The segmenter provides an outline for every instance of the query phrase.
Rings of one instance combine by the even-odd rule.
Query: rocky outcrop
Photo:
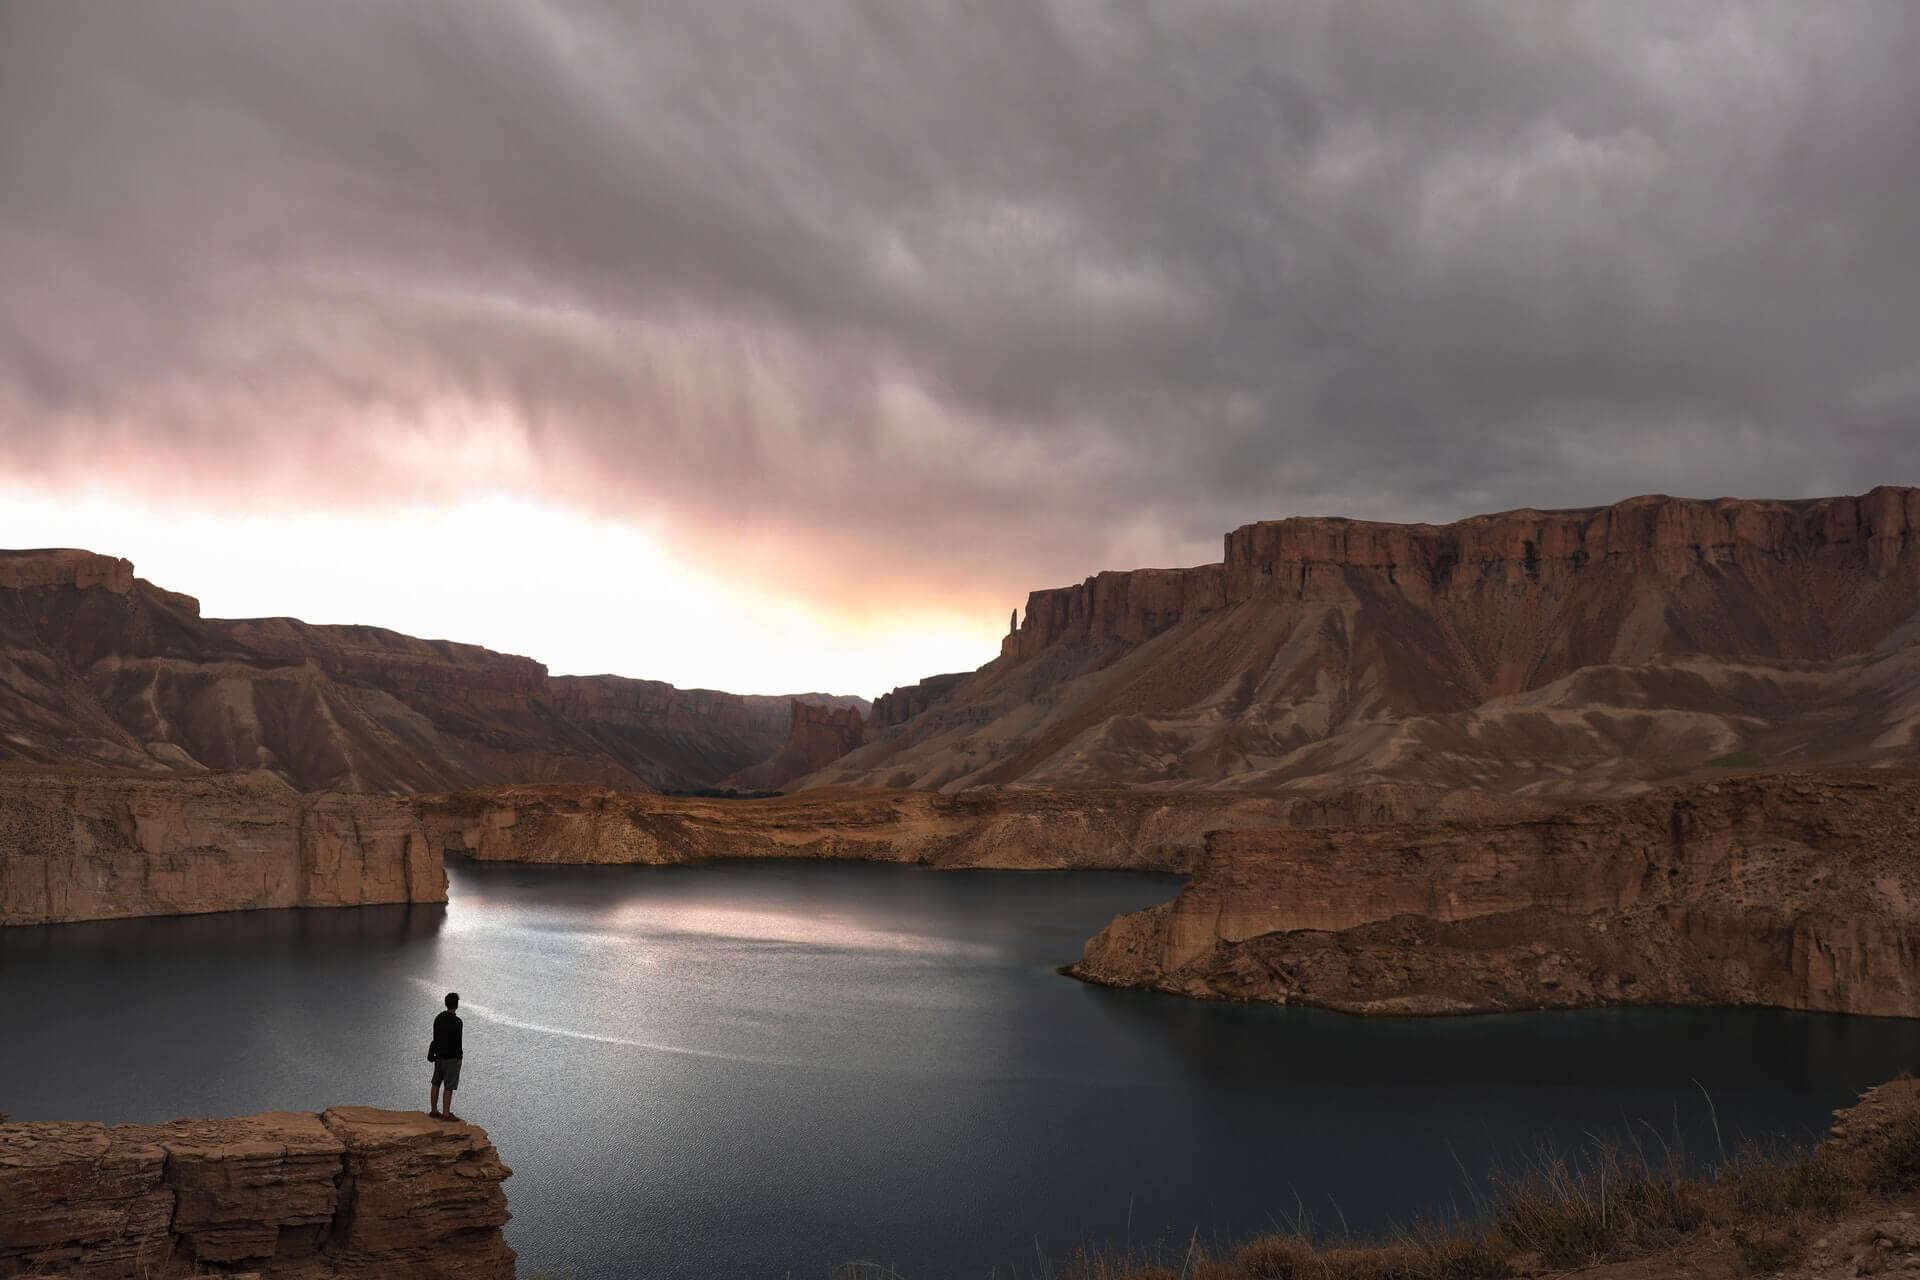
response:
[[[873,741],[801,783],[948,789],[1002,785],[1280,788],[1394,780],[1574,796],[1616,793],[1683,778],[1724,757],[1797,764],[1880,764],[1920,757],[1920,490],[1883,488],[1862,496],[1801,501],[1693,500],[1652,496],[1583,511],[1516,511],[1431,526],[1310,517],[1249,525],[1227,534],[1223,562],[1192,568],[1103,573],[1071,587],[1035,592],[999,656],[905,720],[875,717]]]
[[[98,588],[124,596],[133,590],[134,579],[132,562],[76,549],[0,550],[0,589],[17,590],[53,587]]]
[[[812,792],[747,801],[658,796],[579,787],[515,787],[413,799],[434,847],[491,862],[670,864],[722,858],[829,858],[921,863],[934,866],[1039,869],[1084,868],[1186,870],[1212,830],[1305,823],[1386,821],[1414,816],[1475,813],[1483,798],[1422,788],[1378,787],[1303,796],[1197,793],[978,791],[949,795],[921,792]]]
[[[1485,695],[1516,692],[1562,676],[1574,666],[1709,645],[1727,655],[1819,659],[1865,650],[1913,616],[1916,559],[1920,557],[1920,489],[1882,487],[1862,496],[1798,501],[1698,500],[1652,495],[1601,508],[1554,511],[1516,510],[1435,527],[1312,517],[1249,524],[1226,534],[1224,562],[1191,569],[1104,573],[1073,587],[1030,594],[1024,624],[1003,641],[1003,656],[1033,657],[1054,644],[1140,643],[1184,619],[1256,599],[1348,601],[1370,588],[1414,606],[1452,639],[1488,658],[1478,669]],[[1685,585],[1696,598],[1723,606],[1687,619],[1630,616],[1649,592]],[[1586,653],[1554,642],[1570,605],[1593,630]],[[1860,585],[1898,578],[1893,590],[1860,592]],[[1810,589],[1825,607],[1812,617],[1801,596]]]
[[[288,1280],[373,1280],[402,1275],[439,1280],[512,1280],[515,1256],[500,1232],[509,1215],[502,1183],[510,1174],[481,1128],[432,1120],[420,1113],[337,1106],[318,1115],[277,1112],[242,1118],[115,1126],[79,1123],[0,1124],[0,1276],[56,1275],[84,1280],[245,1272]]]
[[[0,925],[53,923],[157,914],[182,914],[278,907],[312,907],[446,901],[447,883],[439,847],[429,841],[417,815],[404,801],[384,796],[298,793],[270,774],[152,776],[109,772],[67,773],[28,770],[0,772]]]
[[[899,686],[875,699],[872,706],[870,726],[876,732],[907,723],[943,700],[972,674],[967,671],[930,676],[910,686]]]
[[[1875,771],[1829,775],[1790,772],[1693,785],[1506,822],[1442,821],[1317,829],[1222,832],[1212,836],[1191,880],[1174,902],[1119,918],[1088,944],[1078,977],[1197,996],[1313,1004],[1355,1012],[1454,1013],[1628,1003],[1735,1004],[1920,1017],[1920,774]]]
[[[837,708],[818,706],[793,698],[790,709],[791,730],[787,741],[774,756],[758,765],[731,776],[723,785],[750,790],[777,789],[792,780],[825,767],[865,743],[865,723],[856,707]]]
[[[738,695],[611,676],[552,677],[540,662],[467,644],[421,639],[374,627],[310,625],[295,619],[205,620],[195,600],[135,578],[129,562],[73,550],[0,553],[0,762],[169,770],[267,770],[306,790],[410,792],[517,781],[575,781],[637,789],[704,787],[772,756],[789,736],[788,697]],[[866,709],[862,699],[806,694],[817,705]]]

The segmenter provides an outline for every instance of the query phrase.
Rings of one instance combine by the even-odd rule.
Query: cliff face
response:
[[[972,674],[967,671],[930,676],[910,686],[899,686],[874,700],[870,722],[871,727],[877,731],[907,723],[944,699]]]
[[[1092,980],[1210,997],[1310,1003],[1357,1012],[1452,1012],[1625,1003],[1745,1004],[1920,1017],[1920,774],[1875,771],[1840,775],[1778,774],[1699,784],[1507,822],[1433,822],[1294,831],[1222,832],[1210,838],[1193,878],[1172,903],[1118,919],[1092,941],[1075,973]]]
[[[373,627],[309,625],[294,619],[205,620],[196,601],[135,578],[129,562],[79,551],[0,552],[0,761],[165,770],[269,770],[303,789],[406,792],[515,781],[578,781],[637,789],[706,786],[774,754],[788,737],[788,698],[739,695],[608,676],[551,678],[542,663],[465,644],[420,639]],[[809,695],[823,705],[865,707],[861,700]]]
[[[736,773],[726,780],[726,786],[755,790],[780,788],[792,779],[820,770],[865,743],[865,722],[856,707],[839,708],[816,706],[793,698],[790,708],[790,730],[788,739],[771,758],[751,768]]]
[[[99,588],[122,595],[132,592],[134,580],[132,562],[74,549],[45,549],[40,550],[0,551],[0,589],[18,590],[51,587]]]
[[[479,1127],[434,1121],[421,1114],[339,1106],[317,1115],[278,1112],[243,1118],[116,1126],[74,1123],[0,1124],[0,1276],[54,1275],[105,1280],[164,1274],[202,1274],[210,1268],[303,1280],[380,1280],[400,1274],[446,1280],[512,1280],[515,1256],[499,1230],[509,1218],[502,1183],[511,1173]]]
[[[1250,524],[1227,535],[1223,562],[1189,569],[1104,573],[1072,587],[1034,593],[1000,657],[901,720],[876,718],[874,740],[805,783],[963,788],[976,785],[1315,786],[1383,779],[1571,794],[1600,794],[1686,776],[1724,754],[1803,764],[1863,764],[1920,757],[1920,490],[1883,488],[1863,496],[1790,502],[1645,498],[1582,511],[1516,511],[1434,527],[1315,518]]]
[[[430,843],[416,814],[400,799],[367,795],[299,794],[269,775],[145,777],[123,773],[0,772],[0,925],[52,923],[156,914],[181,914],[276,907],[309,907],[445,901],[447,884],[439,847]]]
[[[1379,787],[1308,797],[1193,793],[976,791],[949,796],[925,792],[814,792],[757,800],[723,800],[647,795],[577,787],[515,787],[413,799],[433,847],[483,860],[543,863],[668,863],[746,857],[867,859],[955,867],[1046,869],[1084,868],[1186,870],[1211,830],[1335,821],[1358,822],[1471,812],[1481,799],[1423,788]]]
[[[1191,569],[1102,574],[1075,587],[1031,593],[1025,623],[1003,641],[1003,656],[1034,657],[1056,644],[1139,643],[1187,618],[1255,600],[1346,603],[1374,594],[1426,618],[1477,678],[1481,697],[1522,692],[1594,662],[1633,661],[1664,652],[1715,652],[1733,656],[1820,660],[1869,649],[1914,615],[1920,489],[1881,488],[1863,496],[1791,502],[1640,497],[1606,508],[1546,512],[1519,510],[1434,527],[1307,517],[1246,525],[1226,535],[1224,563]],[[1639,609],[1665,592],[1678,592],[1662,609]],[[1566,634],[1575,619],[1589,635]]]

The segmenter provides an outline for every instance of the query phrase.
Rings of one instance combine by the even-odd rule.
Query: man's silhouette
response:
[[[446,1009],[435,1017],[428,1058],[434,1063],[430,1093],[430,1117],[459,1121],[452,1107],[452,1099],[459,1082],[463,1053],[462,1039],[463,1023],[455,1012],[459,999],[458,993],[448,993],[445,998]],[[440,1091],[445,1086],[445,1108],[441,1108]]]

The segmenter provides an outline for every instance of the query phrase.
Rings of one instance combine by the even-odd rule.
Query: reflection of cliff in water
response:
[[[266,949],[283,950],[311,945],[323,951],[345,943],[356,949],[389,947],[395,949],[436,938],[447,919],[446,904],[417,903],[344,908],[302,908],[151,917],[0,929],[0,957],[36,952],[97,958],[121,953],[130,957],[151,954],[155,948],[180,948],[202,953],[244,956]]]

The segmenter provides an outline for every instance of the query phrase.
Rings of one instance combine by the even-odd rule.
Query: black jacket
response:
[[[446,1010],[437,1015],[433,1024],[433,1059],[463,1059],[462,1040],[463,1022],[452,1010]]]

